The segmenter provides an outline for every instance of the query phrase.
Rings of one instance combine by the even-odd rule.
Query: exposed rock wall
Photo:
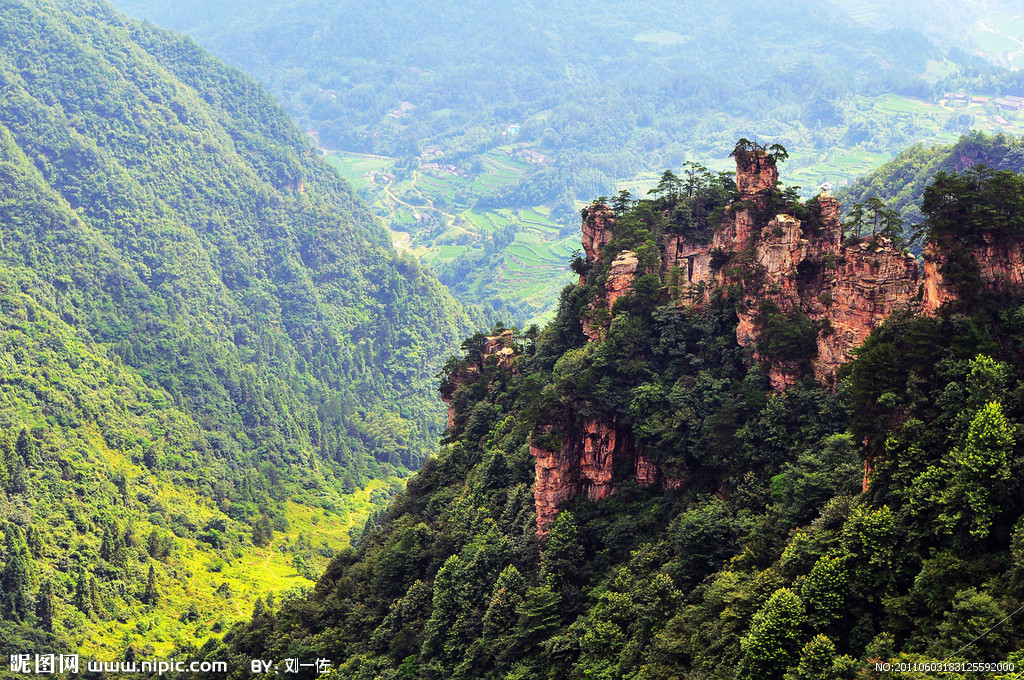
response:
[[[535,460],[535,477],[534,494],[539,536],[543,535],[562,504],[579,495],[584,495],[594,503],[609,498],[617,492],[615,476],[616,468],[633,471],[639,484],[646,487],[679,488],[683,482],[682,478],[667,476],[658,466],[636,449],[630,433],[619,428],[614,419],[595,417],[586,419],[561,438],[561,445],[555,450],[547,449],[540,441],[551,435],[553,429],[551,425],[539,427],[531,444],[530,451]]]
[[[681,305],[703,304],[716,286],[740,285],[744,299],[738,314],[737,339],[741,346],[757,347],[760,304],[770,300],[782,313],[806,315],[817,327],[817,355],[812,362],[815,378],[830,386],[836,371],[882,322],[899,309],[932,314],[957,295],[941,273],[946,250],[929,243],[925,248],[923,270],[913,256],[897,249],[886,239],[879,237],[851,245],[844,244],[838,201],[825,193],[816,199],[817,214],[806,225],[791,215],[779,214],[762,227],[757,222],[765,210],[767,192],[776,186],[779,174],[771,157],[755,154],[738,160],[736,180],[741,200],[730,207],[709,244],[696,242],[679,233],[662,234],[662,277]],[[615,494],[615,470],[630,470],[639,485],[678,489],[685,478],[670,476],[634,445],[629,433],[620,431],[614,420],[588,419],[571,430],[556,452],[531,444],[536,463],[535,497],[539,534],[543,534],[562,504],[579,494],[598,501]],[[585,331],[592,341],[603,338],[615,301],[627,293],[640,272],[636,254],[604,252],[614,233],[615,217],[607,206],[594,204],[584,213],[582,245],[592,266],[613,257],[609,274],[583,321]],[[998,242],[987,236],[974,252],[983,286],[999,291],[1024,290],[1024,250],[1019,243]],[[767,364],[773,388],[782,390],[799,380],[801,365],[774,359]],[[716,271],[711,268],[712,252],[718,250],[730,257],[728,265]],[[872,470],[866,462],[864,484],[866,490]]]
[[[863,343],[874,329],[897,310],[908,308],[916,312],[920,309],[921,277],[917,261],[913,256],[894,249],[888,241],[879,238],[879,246],[873,250],[863,243],[840,251],[835,270],[815,301],[808,301],[807,307],[811,317],[824,327],[818,338],[818,355],[815,360],[815,373],[820,380],[829,381],[840,366],[851,358],[851,351]]]
[[[534,493],[539,535],[543,535],[562,503],[582,493],[595,502],[611,497],[616,491],[613,481],[615,462],[620,459],[634,457],[635,451],[630,435],[621,432],[613,419],[589,418],[562,437],[562,443],[558,450],[549,450],[537,443],[537,437],[531,444],[530,451],[535,460],[536,475]],[[549,435],[552,430],[551,425],[538,428],[538,434]]]
[[[611,240],[614,222],[614,216],[612,211],[607,205],[595,203],[588,207],[582,221],[582,236],[581,241],[587,260],[591,262],[598,262],[601,258],[601,248]]]
[[[986,289],[1001,293],[1007,293],[1024,289],[1024,249],[1019,242],[1008,240],[997,240],[992,233],[984,233],[980,243],[973,248],[973,254],[978,266],[978,273],[982,284]],[[957,292],[951,284],[945,280],[941,272],[946,259],[944,253],[950,247],[940,248],[936,243],[927,243],[924,252],[924,274],[923,309],[925,313],[933,314],[944,304],[957,298]]]
[[[776,186],[779,174],[772,158],[754,154],[738,161],[736,180],[741,199],[730,208],[710,243],[698,243],[677,232],[663,234],[661,269],[666,278],[671,274],[682,304],[701,304],[715,286],[741,282],[746,300],[737,329],[737,341],[743,346],[754,346],[759,332],[756,315],[761,300],[773,301],[783,313],[802,312],[819,325],[818,354],[813,366],[816,377],[828,385],[835,371],[883,320],[900,308],[922,309],[934,311],[948,296],[940,281],[932,284],[931,298],[915,258],[898,251],[883,237],[849,247],[844,245],[838,200],[824,193],[817,198],[818,214],[814,229],[808,229],[798,219],[782,213],[760,228],[756,216],[764,210],[766,192]],[[597,309],[610,310],[617,299],[626,293],[638,273],[635,254],[617,253],[601,299],[592,302],[591,315],[583,324],[591,341],[600,339],[610,319],[608,313],[594,314]],[[583,223],[583,245],[589,261],[595,264],[612,255],[600,251],[612,238],[616,219],[607,206],[595,204],[589,208]],[[711,267],[711,254],[715,249],[728,254],[744,267],[759,269],[759,286],[729,278],[728,270],[715,272]],[[800,378],[797,365],[770,364],[768,372],[776,389],[784,389]],[[927,267],[925,272],[937,278],[937,266]],[[1009,252],[1002,257],[1012,269]],[[998,279],[1000,274],[993,272],[989,278]]]

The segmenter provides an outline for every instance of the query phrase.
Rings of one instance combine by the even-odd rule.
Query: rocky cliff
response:
[[[775,161],[765,154],[753,154],[737,160],[736,185],[739,197],[727,210],[708,243],[669,230],[657,236],[661,250],[660,273],[668,294],[680,305],[702,305],[717,288],[739,290],[737,342],[752,349],[753,360],[764,363],[775,391],[794,385],[808,369],[820,381],[831,388],[836,371],[883,321],[898,310],[932,314],[957,296],[953,286],[943,278],[942,271],[950,245],[930,243],[925,247],[923,268],[914,256],[881,237],[844,241],[838,201],[827,194],[820,195],[792,214],[771,214],[771,200],[779,179]],[[532,444],[536,465],[535,497],[539,531],[542,535],[562,503],[583,493],[596,502],[615,493],[616,475],[632,475],[641,486],[679,487],[683,480],[669,477],[634,446],[629,432],[612,419],[590,418],[564,435],[559,446]],[[615,242],[616,216],[605,204],[594,204],[584,211],[582,244],[591,269],[610,262],[582,321],[590,341],[600,341],[611,320],[615,302],[630,292],[635,277],[645,273],[635,252],[609,250]],[[1024,251],[1019,243],[1006,243],[986,236],[973,252],[983,286],[1002,291],[1024,288]],[[802,320],[813,335],[816,352],[812,360],[762,354],[762,337],[771,316]]]
[[[709,243],[700,243],[684,233],[662,233],[661,271],[664,279],[674,278],[679,304],[701,304],[716,288],[735,284],[744,291],[736,337],[741,345],[756,348],[762,325],[758,312],[764,302],[772,302],[782,314],[802,314],[814,321],[819,330],[813,371],[817,378],[829,384],[836,370],[883,320],[901,307],[920,311],[925,290],[917,261],[912,255],[894,249],[889,241],[879,237],[851,245],[844,245],[838,200],[824,193],[808,203],[809,216],[803,221],[787,214],[778,214],[763,224],[768,195],[778,184],[777,164],[767,155],[755,154],[737,162],[736,181],[739,197],[728,210]],[[582,225],[584,250],[591,264],[615,257],[601,297],[595,301],[584,324],[592,341],[601,338],[600,326],[608,324],[613,303],[627,293],[638,271],[636,256],[632,252],[607,253],[605,246],[613,241],[615,217],[606,206],[593,206],[586,212]],[[755,348],[755,358],[766,362],[775,389],[782,389],[798,380],[801,368],[783,360],[760,356]],[[728,260],[725,265],[712,266],[715,253]],[[946,291],[937,283],[935,309]]]

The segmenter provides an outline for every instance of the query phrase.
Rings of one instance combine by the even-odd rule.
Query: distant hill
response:
[[[949,142],[973,126],[996,129],[994,106],[958,109],[941,105],[936,94],[961,85],[965,71],[980,65],[994,72],[997,68],[960,50],[955,58],[908,22],[876,21],[861,11],[874,3],[659,1],[638,6],[625,0],[490,3],[447,0],[356,2],[292,1],[115,0],[123,10],[189,34],[213,52],[263,82],[330,155],[395,232],[398,242],[432,267],[461,300],[480,302],[526,322],[552,310],[566,280],[564,265],[571,255],[579,203],[626,188],[640,196],[652,187],[663,170],[697,160],[728,170],[727,156],[737,137],[772,138],[792,153],[791,181],[810,191],[827,181],[837,186],[872,169],[898,151],[918,141]],[[1009,115],[1009,129],[1024,131],[1024,117]],[[944,4],[929,17],[959,16]],[[978,91],[990,91],[993,82],[986,70]]]
[[[184,619],[188,636],[202,635],[225,607],[194,591],[208,566],[244,599],[225,610],[233,617],[251,611],[253,593],[286,587],[285,575],[313,574],[334,548],[306,537],[294,556],[273,555],[235,573],[276,537],[300,538],[290,521],[309,533],[316,514],[322,539],[338,547],[368,505],[346,497],[366,483],[417,468],[434,447],[444,420],[433,379],[445,355],[477,321],[435,279],[393,249],[387,233],[269,96],[247,77],[215,60],[190,40],[127,18],[102,1],[14,0],[0,11],[0,362],[5,366],[0,399],[0,506],[5,624],[77,637],[119,621],[145,633],[149,564],[176,607],[199,602],[198,618]],[[40,614],[45,587],[52,590],[56,613]],[[4,628],[2,652],[25,652]],[[26,578],[16,575],[25,545],[29,557]],[[106,631],[113,646],[133,638]]]
[[[863,201],[872,196],[877,196],[900,212],[908,226],[919,224],[923,219],[919,208],[926,187],[938,171],[959,172],[978,164],[983,164],[998,170],[1009,170],[1020,173],[1024,171],[1024,139],[1001,134],[992,135],[976,131],[962,137],[955,144],[929,146],[918,145],[908,148],[877,170],[836,193],[846,210],[855,203]]]

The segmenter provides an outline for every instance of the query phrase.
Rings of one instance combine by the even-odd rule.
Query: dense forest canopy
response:
[[[4,536],[0,648],[20,653],[10,625],[36,622],[39,630],[80,640],[98,628],[129,624],[134,632],[104,642],[116,648],[145,633],[155,596],[133,587],[147,575],[176,584],[164,617],[176,618],[194,578],[210,579],[244,597],[229,609],[235,619],[251,606],[250,588],[269,592],[268,572],[240,567],[277,538],[294,540],[288,516],[311,531],[313,515],[324,522],[322,540],[311,546],[306,534],[300,560],[283,568],[304,583],[342,542],[367,505],[345,495],[418,467],[435,447],[444,416],[432,382],[446,350],[478,322],[415,262],[395,252],[387,233],[341,179],[315,154],[308,139],[254,82],[203,52],[193,41],[125,17],[103,2],[16,0],[0,11],[0,278],[4,377],[0,398],[0,531]],[[204,595],[184,629],[207,635],[222,606]],[[44,616],[20,603],[63,602]]]
[[[639,200],[620,195],[607,206],[617,217],[601,261],[576,260],[582,283],[564,289],[555,320],[541,331],[504,333],[515,352],[510,361],[488,351],[488,338],[477,334],[445,368],[441,387],[453,411],[444,446],[353,548],[336,557],[311,596],[261,613],[199,653],[204,658],[299,655],[338,659],[332,678],[740,678],[744,680],[828,680],[876,677],[875,663],[1021,663],[1021,621],[1014,617],[1024,601],[1020,547],[1024,525],[1020,475],[1024,336],[1021,291],[996,293],[980,280],[932,317],[897,313],[875,331],[841,371],[835,392],[807,377],[783,392],[772,392],[764,364],[772,347],[785,349],[785,361],[810,361],[820,329],[785,314],[763,327],[756,359],[736,341],[743,294],[733,285],[711,292],[704,305],[680,305],[657,261],[658,233],[694,229],[686,216],[693,204],[676,173],[664,174],[662,190]],[[594,422],[609,423],[671,477],[656,485],[616,468],[617,492],[595,503],[583,493],[565,504],[539,537],[533,488],[543,452],[557,450],[572,429]],[[937,177],[922,207],[929,236],[947,253],[972,253],[978,237],[970,223],[958,230],[952,214],[996,214],[1024,199],[1024,178],[1011,172],[980,170]],[[593,342],[581,324],[610,275],[609,259],[629,247],[641,263],[630,291],[616,302],[604,336]],[[770,187],[782,199],[781,210],[811,220],[813,207]],[[948,672],[949,677],[1013,678],[995,666],[988,672]],[[1012,225],[991,238],[1020,249],[1020,235]],[[930,670],[910,670],[907,677],[931,678]],[[735,188],[726,187],[725,202],[736,201]],[[700,195],[717,192],[711,177]]]
[[[898,212],[910,231],[920,225],[925,219],[920,209],[926,190],[938,173],[961,173],[977,165],[1017,173],[1024,173],[1024,139],[1002,134],[991,135],[976,131],[960,138],[955,144],[930,146],[916,145],[903,151],[876,171],[857,180],[836,194],[847,209],[858,203],[865,203],[873,197],[879,199]]]

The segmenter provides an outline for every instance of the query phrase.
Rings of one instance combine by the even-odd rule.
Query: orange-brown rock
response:
[[[894,248],[888,240],[879,238],[875,247],[865,243],[841,249],[836,267],[815,300],[808,300],[806,308],[822,329],[818,339],[818,354],[815,360],[815,373],[822,380],[829,381],[839,366],[851,359],[851,350],[861,345],[872,331],[897,310],[908,308],[917,311],[920,307],[921,276],[917,261],[913,256]]]
[[[581,242],[588,261],[597,263],[601,258],[601,249],[612,239],[612,232],[615,220],[612,210],[605,204],[595,203],[588,207],[582,222],[582,237]]]
[[[978,264],[978,272],[981,283],[989,290],[1000,293],[1007,293],[1024,289],[1024,249],[1019,241],[1008,239],[998,239],[990,232],[982,233],[981,242],[972,248],[972,253]],[[926,313],[935,313],[941,306],[957,297],[956,291],[942,276],[941,270],[946,258],[942,252],[952,246],[941,247],[935,243],[928,243],[924,249],[925,271],[925,282],[923,296],[923,308]]]
[[[614,461],[616,454],[621,454],[626,447],[615,426],[614,420],[610,423],[596,418],[590,418],[585,421],[579,434],[579,446],[581,481],[581,489],[592,501],[598,501],[609,497],[616,492],[612,482]]]
[[[623,251],[617,255],[613,262],[605,285],[606,307],[610,310],[618,299],[629,291],[635,278],[639,263],[636,255],[630,251]]]
[[[744,299],[738,311],[737,340],[741,346],[758,347],[760,305],[768,300],[784,313],[801,313],[817,325],[817,355],[812,362],[815,376],[829,386],[837,370],[883,321],[900,309],[931,314],[956,297],[956,290],[941,276],[945,250],[930,242],[925,248],[923,272],[913,256],[896,248],[885,238],[875,237],[850,245],[844,244],[839,201],[825,193],[807,206],[818,213],[805,222],[783,213],[763,224],[767,192],[775,187],[779,176],[773,158],[756,152],[737,158],[736,180],[741,200],[729,208],[709,243],[698,243],[676,232],[661,235],[661,269],[667,289],[678,304],[703,304],[716,286],[739,286]],[[628,433],[620,432],[614,421],[590,418],[571,430],[557,451],[548,451],[534,443],[530,449],[536,460],[535,502],[541,535],[564,502],[583,493],[596,502],[616,493],[614,471],[630,469],[639,485],[673,490],[685,484],[685,475],[667,473],[633,445]],[[582,243],[591,264],[613,257],[609,275],[597,300],[592,301],[583,328],[592,341],[602,338],[609,324],[613,304],[632,287],[640,265],[634,252],[606,253],[615,223],[611,210],[605,205],[592,205],[584,214]],[[1024,250],[1018,242],[998,241],[986,234],[972,253],[977,258],[982,285],[1001,292],[1024,289]],[[772,358],[767,368],[773,389],[784,390],[801,379],[801,364]],[[718,250],[730,257],[728,266],[713,272],[710,253]],[[871,462],[865,463],[864,491],[869,487]]]
[[[617,300],[628,293],[636,276],[639,265],[639,261],[635,254],[630,251],[621,251],[613,261],[603,288],[603,294],[589,304],[589,312],[582,322],[584,332],[590,341],[595,341],[603,338],[610,321],[610,312]]]
[[[616,492],[613,477],[615,462],[622,457],[632,459],[635,454],[631,439],[627,433],[620,432],[613,419],[588,418],[563,437],[561,445],[556,452],[546,449],[537,441],[552,432],[551,426],[540,427],[531,444],[530,451],[535,460],[535,478],[534,493],[539,535],[543,535],[564,502],[582,493],[595,502],[608,498]]]
[[[664,272],[669,272],[678,266],[685,280],[680,282],[688,285],[711,280],[712,274],[710,267],[710,250],[706,244],[697,243],[680,234],[669,233],[663,236],[663,247],[662,268]]]
[[[485,361],[492,356],[496,356],[499,366],[506,370],[511,370],[512,366],[512,361],[516,355],[515,342],[515,332],[510,329],[493,336],[487,336],[482,352],[481,360]]]
[[[635,459],[635,475],[637,482],[640,486],[649,487],[654,486],[658,483],[660,475],[657,465],[641,453],[638,452]]]
[[[756,199],[766,191],[775,187],[779,178],[779,174],[776,162],[772,157],[763,152],[756,152],[736,156],[736,162],[737,166],[736,181],[741,201]]]
[[[542,536],[557,513],[560,505],[575,496],[578,491],[580,472],[577,461],[571,456],[564,445],[559,451],[550,451],[531,441],[530,452],[535,460],[535,473],[534,494],[537,519],[537,533]],[[539,429],[543,435],[551,432],[551,426],[545,426]]]

